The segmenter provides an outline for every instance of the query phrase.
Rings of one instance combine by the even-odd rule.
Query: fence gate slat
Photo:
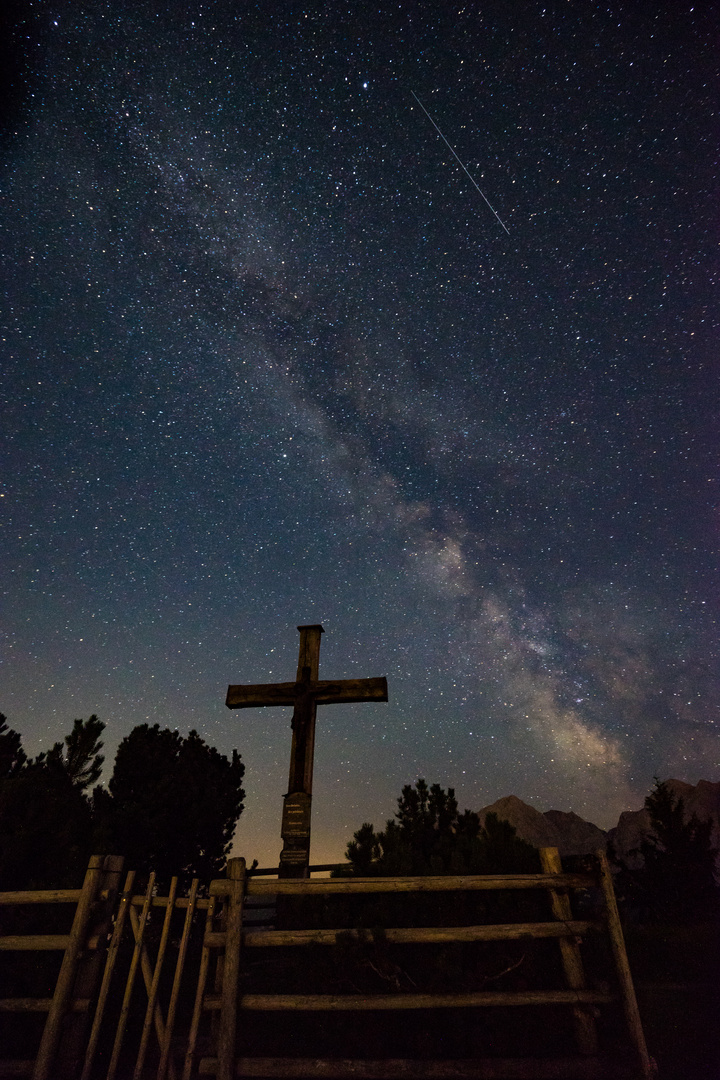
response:
[[[171,1043],[174,1026],[177,1005],[187,952],[199,885],[199,879],[195,877],[192,881],[180,945],[174,975],[165,1031],[165,1037],[161,1047],[161,1055],[157,1073],[157,1080],[165,1080],[170,1059]]]
[[[136,872],[130,870],[127,875],[123,892],[121,896],[117,917],[110,945],[108,949],[103,977],[81,1075],[81,1080],[89,1080],[97,1048],[98,1041],[111,981],[116,961],[132,893]]]
[[[218,915],[218,923],[223,940],[222,948],[215,952],[215,961],[213,977],[213,986],[214,996],[221,1002],[224,971],[226,936],[228,917],[230,891],[233,885],[227,880],[223,880],[226,887],[225,892],[221,894],[221,906]],[[217,1048],[219,1033],[220,1010],[215,1011],[211,1016],[209,1033],[211,1046]],[[226,866],[226,873],[229,873],[229,866]],[[205,1002],[203,1002],[203,1011],[205,1011]]]
[[[173,915],[178,882],[178,877],[172,877],[158,951],[150,985],[147,989],[148,1000],[137,1059],[133,1075],[133,1080],[140,1080],[142,1073],[149,1042],[150,1033],[156,1010],[161,1008],[156,1006],[159,983]],[[162,1051],[165,1039],[165,1030],[163,1024],[161,1029],[157,1031],[159,1045]]]
[[[88,865],[72,925],[69,944],[65,952],[32,1074],[32,1080],[50,1080],[61,1033],[61,1025],[70,1003],[81,953],[84,945],[92,910],[102,876],[104,860],[103,856],[92,856]]]
[[[233,1080],[238,1001],[239,966],[242,935],[242,921],[246,874],[246,864],[243,858],[229,859],[227,871],[230,890],[227,917],[225,952],[223,970],[222,999],[217,1052],[218,1063],[217,1076],[218,1080]]]
[[[609,863],[604,849],[598,849],[597,854],[600,872],[600,879],[605,901],[609,935],[618,978],[620,985],[624,1014],[630,1037],[636,1052],[643,1080],[651,1080],[656,1074],[647,1049],[625,945]]]
[[[198,1032],[203,1009],[203,1003],[210,959],[211,946],[207,942],[212,929],[216,903],[216,897],[210,896],[207,910],[204,938],[195,1000],[183,1070],[182,1080],[190,1080],[193,1064]]]
[[[0,1075],[29,1075],[35,1080],[63,1080],[80,1075],[79,1037],[86,1038],[92,1020],[80,1080],[92,1080],[101,1035],[129,917],[134,941],[121,1002],[106,1080],[114,1080],[117,1073],[138,1080],[147,1075],[146,1065],[153,1024],[159,1048],[156,1080],[176,1080],[180,1067],[171,1050],[194,919],[198,909],[207,909],[195,998],[189,1031],[184,1020],[179,1038],[187,1037],[182,1080],[197,1074],[232,1080],[236,1076],[331,1076],[340,1064],[338,1075],[493,1078],[515,1076],[584,1078],[629,1077],[653,1080],[655,1071],[645,1043],[606,853],[597,851],[598,874],[565,874],[556,848],[541,849],[542,874],[491,876],[485,884],[475,875],[466,880],[465,891],[503,886],[509,889],[543,888],[548,892],[552,916],[548,922],[457,927],[387,929],[387,940],[398,945],[453,941],[512,940],[519,938],[557,939],[567,987],[559,990],[507,991],[430,994],[239,994],[241,946],[334,944],[338,930],[246,930],[245,895],[254,892],[244,859],[229,860],[225,879],[210,883],[208,899],[198,899],[199,881],[194,879],[187,898],[177,896],[177,879],[173,878],[168,896],[155,896],[155,874],[151,874],[145,895],[133,896],[134,872],[128,873],[107,955],[103,950],[122,863],[120,857],[92,858],[81,890],[38,893],[45,902],[78,901],[53,999],[3,999],[0,1009],[48,1012],[36,1062],[0,1062]],[[238,1011],[364,1012],[412,1009],[510,1007],[564,1007],[572,1011],[579,1054],[576,1058],[473,1059],[454,1061],[290,1059],[237,1057]],[[262,895],[270,890],[312,896],[325,892],[438,891],[441,879],[388,879],[379,891],[376,879],[351,879],[351,888],[335,889],[336,880],[262,882]],[[588,991],[579,938],[602,927],[608,933],[621,994]],[[621,1004],[633,1053],[623,1064],[598,1056],[594,1004]],[[573,920],[569,890],[600,885],[606,903],[604,920]],[[165,1021],[160,999],[160,986],[176,909],[186,908]],[[127,1041],[132,997],[139,968],[148,995],[134,1069]],[[153,962],[148,946],[151,908],[165,908],[157,956]],[[0,895],[0,903],[40,902],[34,894],[19,892]],[[198,1036],[204,1012],[210,1025],[207,1050],[197,1055]],[[36,949],[48,946],[44,937],[28,936]],[[214,961],[214,990],[206,991]],[[222,902],[220,931],[216,914]],[[452,878],[453,892],[461,879]]]
[[[143,939],[140,950],[140,967],[146,994],[150,995],[153,978],[153,970],[146,944]],[[153,1012],[153,1021],[158,1042],[162,1047],[165,1037],[165,1025],[160,1005],[156,1002]],[[133,904],[130,913],[131,927],[136,941],[140,931],[140,918]],[[170,1061],[169,1070],[170,1080],[176,1080],[173,1064]],[[168,898],[153,897],[151,908],[156,905],[158,899],[164,900]]]
[[[567,983],[571,990],[586,991],[586,982],[580,948],[575,938],[559,938],[559,944],[563,967]],[[587,1006],[579,1005],[573,1008],[575,1033],[578,1049],[583,1055],[592,1056],[598,1054],[598,1045],[597,1030],[594,1018]],[[566,892],[550,888],[551,909],[555,918],[568,924],[573,918],[569,896]],[[554,847],[540,848],[540,856],[543,871],[548,874],[563,874],[562,865],[558,850]]]
[[[615,1062],[599,1058],[508,1059],[502,1058],[453,1060],[383,1059],[250,1058],[240,1057],[236,1064],[236,1077],[273,1078],[289,1080],[385,1080],[636,1080],[636,1073]],[[203,1059],[199,1076],[216,1076],[216,1059]]]
[[[99,883],[88,927],[84,949],[78,967],[73,990],[73,999],[88,999],[88,1010],[79,1015],[65,1018],[53,1072],[55,1079],[66,1076],[76,1078],[81,1068],[95,1004],[102,979],[107,941],[109,937],[124,864],[124,857],[108,855],[104,859],[102,876]]]
[[[155,873],[151,872],[145,896],[133,953],[127,979],[117,1030],[106,1080],[113,1080],[116,1073],[128,1018],[130,1003],[143,943],[143,939],[151,904],[155,881]],[[131,923],[133,910],[131,905]]]

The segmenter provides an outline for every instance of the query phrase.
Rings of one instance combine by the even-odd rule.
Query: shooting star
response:
[[[493,207],[468,170],[433,118],[415,93],[411,91],[412,95],[420,106],[427,117],[441,138],[447,146],[468,177],[471,182],[507,234],[510,235],[509,231],[500,217]]]

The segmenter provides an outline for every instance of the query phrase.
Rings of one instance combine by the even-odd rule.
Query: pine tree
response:
[[[64,757],[62,743],[30,760],[23,751],[19,734],[9,729],[3,716],[0,722],[0,889],[12,889],[75,886],[82,876],[91,849],[92,813],[83,789],[96,775],[93,762],[97,761],[98,741],[103,725],[94,717],[87,722],[76,720],[73,732],[64,742],[69,753]]]
[[[489,813],[482,827],[477,813],[467,810],[460,815],[453,788],[445,790],[438,784],[430,786],[421,778],[414,785],[404,785],[395,818],[387,821],[385,829],[376,833],[372,824],[364,823],[347,847],[346,855],[351,873],[360,876],[398,876],[405,875],[534,872],[540,870],[537,850],[517,836],[513,826]]]
[[[211,878],[222,870],[243,805],[244,792],[241,785],[245,768],[237,751],[233,751],[230,759],[208,746],[194,730],[185,738],[175,731],[145,724],[137,727],[120,743],[109,788],[110,799],[103,796],[98,799],[98,807],[104,818],[103,825],[115,851],[126,856],[127,866],[142,872],[154,871],[164,883],[172,876]]]
[[[0,712],[0,783],[17,775],[24,765],[27,759],[21,743],[21,737],[19,733],[9,728],[5,715]]]
[[[87,720],[75,719],[73,723],[73,729],[63,742],[56,743],[50,751],[40,754],[36,760],[38,764],[45,762],[62,768],[74,786],[80,791],[84,792],[99,779],[105,759],[100,753],[103,743],[99,740],[106,725],[93,713]]]
[[[34,759],[26,758],[19,735],[0,716],[0,889],[76,886],[92,853],[124,854],[129,867],[146,873],[153,869],[164,884],[176,873],[186,880],[195,875],[207,880],[220,872],[229,851],[238,816],[242,810],[244,766],[236,750],[229,759],[206,744],[194,730],[184,739],[178,732],[145,725],[135,728],[120,744],[109,789],[95,786],[103,766],[101,735],[105,726],[94,714],[87,720],[75,720],[70,734]]]
[[[645,800],[645,806],[650,816],[652,831],[636,851],[642,861],[639,867],[631,868],[621,860],[615,859],[621,868],[617,883],[618,893],[627,911],[644,921],[676,923],[692,923],[720,914],[718,889],[715,879],[716,852],[711,843],[712,820],[702,821],[694,814],[687,816],[683,799],[674,795],[668,783],[656,778],[655,787]]]

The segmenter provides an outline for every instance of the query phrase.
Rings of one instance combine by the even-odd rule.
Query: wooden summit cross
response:
[[[300,641],[296,682],[252,685],[229,685],[225,704],[231,709],[270,706],[293,706],[291,758],[287,793],[284,798],[281,834],[283,841],[279,870],[279,877],[308,877],[311,805],[316,705],[373,701],[388,702],[387,678],[351,679],[334,681],[318,680],[320,636],[324,631],[321,625],[298,626]]]

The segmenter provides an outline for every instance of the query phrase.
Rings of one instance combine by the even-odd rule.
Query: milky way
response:
[[[390,816],[401,785],[421,777],[455,787],[461,805],[476,808],[512,792],[542,808],[573,810],[605,826],[641,801],[654,776],[719,779],[716,561],[717,329],[712,302],[717,266],[713,21],[689,6],[598,5],[408,5],[196,4],[173,16],[108,0],[104,5],[49,5],[14,28],[19,67],[3,153],[3,415],[2,526],[4,658],[1,708],[34,753],[62,737],[75,717],[97,712],[106,723],[107,756],[134,725],[146,721],[199,732],[225,753],[237,745],[246,763],[247,808],[238,828],[237,851],[267,864],[276,859],[289,752],[289,715],[281,710],[226,712],[227,683],[293,678],[299,623],[323,623],[321,677],[388,676],[390,704],[324,707],[317,737],[313,859],[339,858],[355,827]],[[414,95],[427,106],[471,177],[432,131]],[[501,231],[470,181],[479,185],[511,233]]]

